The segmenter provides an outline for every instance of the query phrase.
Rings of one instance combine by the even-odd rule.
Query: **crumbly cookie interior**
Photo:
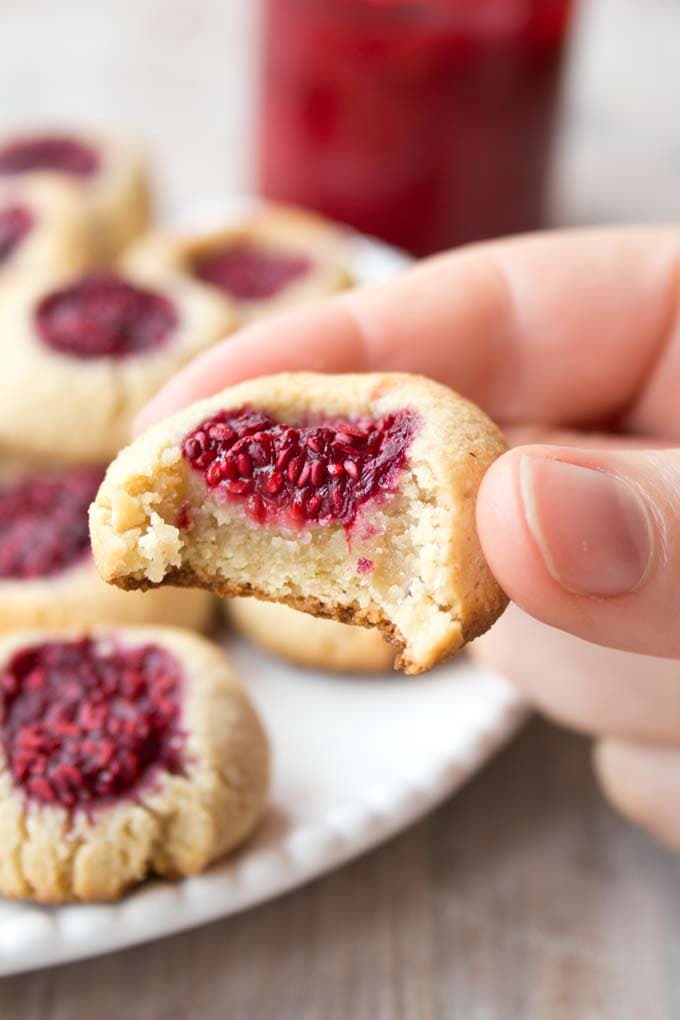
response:
[[[380,627],[397,646],[410,648],[404,664],[408,671],[419,672],[416,661],[433,649],[463,643],[456,608],[443,593],[441,603],[437,596],[437,578],[441,571],[437,536],[445,526],[441,508],[423,486],[417,462],[410,461],[402,473],[398,490],[382,504],[369,504],[349,533],[340,525],[308,527],[298,531],[252,522],[238,506],[220,504],[213,496],[206,496],[203,479],[195,476],[177,448],[165,451],[166,466],[154,477],[152,489],[140,487],[139,493],[116,492],[111,510],[111,523],[125,549],[119,547],[118,584],[140,587],[163,582],[204,585],[223,595],[254,595],[349,623]],[[182,514],[191,522],[187,530],[176,525]]]

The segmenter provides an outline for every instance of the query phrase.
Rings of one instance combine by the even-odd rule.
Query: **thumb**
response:
[[[477,512],[479,535],[490,567],[510,598],[538,619],[590,641],[625,650],[666,657],[680,657],[680,451],[597,450],[554,446],[524,446],[507,453],[490,468],[480,489]]]

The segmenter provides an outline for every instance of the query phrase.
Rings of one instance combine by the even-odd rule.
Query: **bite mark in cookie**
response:
[[[225,597],[251,595],[342,622],[378,628],[402,650],[396,664],[412,674],[428,670],[488,628],[508,602],[484,560],[475,526],[475,499],[485,469],[506,448],[501,433],[481,411],[446,388],[424,378],[395,373],[334,376],[307,372],[257,378],[226,390],[163,421],[124,450],[109,468],[90,512],[92,544],[102,578],[127,590],[164,584],[205,587]]]
[[[40,302],[35,313],[36,329],[43,342],[59,352],[85,359],[105,357],[118,358],[146,353],[164,347],[179,323],[179,318],[173,303],[163,295],[135,285],[112,273],[87,274],[73,284],[48,294]]]
[[[417,429],[417,414],[405,409],[376,419],[335,420],[299,426],[278,422],[266,413],[245,407],[230,411],[223,411],[203,422],[187,436],[182,445],[183,455],[193,468],[203,474],[208,490],[219,500],[244,504],[248,517],[260,524],[276,522],[295,528],[336,523],[351,528],[361,507],[368,503],[381,503],[395,490],[414,433]]]
[[[180,775],[183,771],[180,720],[181,666],[164,648],[150,644],[128,649],[86,638],[78,641],[52,641],[27,647],[15,653],[0,676],[0,731],[5,755],[14,781],[28,797],[47,804],[57,804],[70,810],[91,808],[116,798],[134,796],[142,784],[152,780],[154,769]]]

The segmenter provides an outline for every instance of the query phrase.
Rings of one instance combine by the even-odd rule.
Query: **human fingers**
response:
[[[169,382],[139,417],[138,429],[190,402],[251,376],[291,370],[347,371],[394,370],[417,372],[439,379],[482,405],[494,417],[503,422],[527,421],[568,425],[587,424],[623,414],[633,419],[638,409],[639,426],[680,436],[680,405],[675,398],[676,363],[669,354],[680,341],[677,322],[680,279],[680,232],[669,229],[608,229],[536,235],[478,245],[428,260],[383,285],[361,289],[270,319],[238,333],[200,357]],[[652,414],[645,398],[646,380],[653,380],[660,401]]]
[[[481,485],[477,506],[478,529],[483,550],[493,573],[512,600],[537,619],[590,641],[625,650],[667,658],[680,657],[680,629],[677,624],[680,586],[680,450],[648,451],[587,450],[574,447],[526,446],[510,451],[491,466]]]
[[[654,747],[617,740],[607,739],[596,745],[594,753],[595,769],[605,794],[619,811],[676,850],[680,850],[680,749]]]
[[[677,660],[651,657],[598,646],[537,621],[512,604],[490,631],[470,646],[470,654],[508,678],[534,706],[560,724],[584,733],[644,743],[680,746],[680,664]]]

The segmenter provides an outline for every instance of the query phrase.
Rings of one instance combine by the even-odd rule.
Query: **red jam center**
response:
[[[13,780],[31,798],[46,804],[58,804],[68,809],[95,807],[97,802],[131,795],[157,769],[181,775],[183,738],[179,728],[181,669],[174,657],[156,645],[125,648],[89,639],[38,644],[18,651],[0,674],[0,736]]]
[[[260,300],[274,297],[286,287],[306,275],[312,268],[312,261],[305,256],[285,253],[259,247],[243,242],[216,250],[196,261],[193,268],[194,275],[201,280],[228,293],[240,300]]]
[[[208,489],[225,499],[244,503],[249,517],[259,523],[280,522],[299,528],[309,523],[323,525],[337,523],[348,527],[352,525],[360,508],[369,501],[381,501],[395,489],[416,427],[416,415],[405,410],[375,420],[333,421],[301,427],[291,427],[277,422],[267,414],[247,408],[223,412],[204,422],[183,441],[183,455],[195,469],[203,472]]]
[[[32,213],[25,207],[18,205],[14,205],[0,210],[0,265],[6,260],[31,230],[34,224]]]
[[[47,295],[38,305],[35,316],[36,326],[41,339],[48,345],[59,352],[86,359],[105,357],[118,358],[145,353],[163,347],[178,324],[179,318],[173,304],[163,295],[133,285],[112,273],[89,274],[73,285]]]
[[[99,169],[99,157],[93,148],[76,139],[57,135],[46,135],[41,137],[21,138],[11,141],[0,149],[0,174],[19,174],[32,171],[55,171],[78,177],[92,176]]]
[[[103,471],[97,467],[62,471],[57,474],[31,475],[13,483],[0,486],[0,578],[26,580],[52,576],[80,561],[89,553],[88,508],[93,500],[103,477]]]

